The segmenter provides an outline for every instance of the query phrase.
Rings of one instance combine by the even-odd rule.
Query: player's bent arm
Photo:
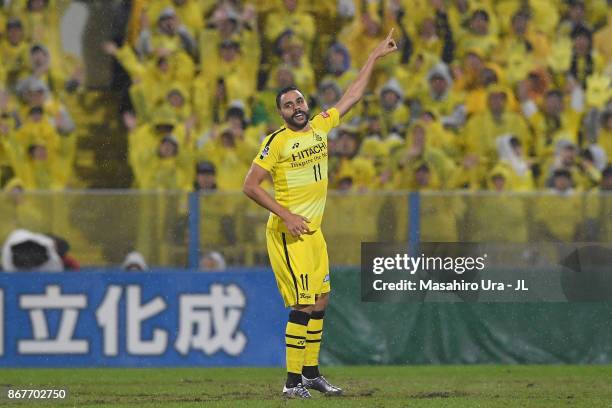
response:
[[[291,213],[290,211],[281,205],[260,186],[268,173],[263,167],[253,163],[245,179],[243,187],[243,192],[250,198],[258,204],[281,218],[287,227],[288,231],[296,237],[302,234],[310,231],[306,223],[309,222],[305,217]]]
[[[281,205],[261,187],[261,184],[267,175],[269,173],[264,168],[256,164],[252,164],[250,169],[245,179],[243,187],[243,192],[250,198],[260,205],[283,219],[288,215],[289,211]]]
[[[346,91],[338,102],[335,107],[339,112],[340,116],[345,115],[356,103],[360,101],[370,80],[376,60],[388,54],[397,50],[397,46],[393,38],[393,28],[386,38],[380,43],[377,46],[368,57],[367,61],[358,74],[356,80],[349,85]]]

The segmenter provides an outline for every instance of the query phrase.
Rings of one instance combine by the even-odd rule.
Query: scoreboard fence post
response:
[[[189,193],[188,203],[189,201],[188,210],[188,230],[189,234],[188,253],[188,267],[192,269],[197,269],[199,265],[200,247],[200,193],[196,192]]]
[[[420,241],[420,214],[421,198],[419,192],[414,191],[409,193],[408,220],[408,238],[409,252],[414,255],[417,252]]]

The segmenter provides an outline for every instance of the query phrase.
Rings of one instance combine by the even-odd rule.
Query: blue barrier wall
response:
[[[271,272],[266,269],[210,273],[169,270],[151,273],[108,272],[0,274],[0,367],[237,366],[284,366],[284,330],[287,316]],[[361,302],[360,273],[355,269],[333,269],[332,274],[333,295],[327,313],[321,359],[321,364],[417,364],[514,363],[547,364],[571,363],[608,364],[612,361],[612,303],[598,302],[564,303],[442,303],[382,304]]]
[[[284,335],[286,313],[271,272],[263,268],[256,273],[251,269],[247,272],[204,273],[166,270],[149,273],[130,273],[115,271],[50,274],[36,273],[0,274],[0,367],[20,367],[157,366],[279,366],[284,364]]]

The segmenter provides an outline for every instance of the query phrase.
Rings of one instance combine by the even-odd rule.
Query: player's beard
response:
[[[309,110],[299,110],[290,116],[282,118],[290,125],[290,127],[296,130],[300,130],[304,128],[308,123],[310,117],[309,114]],[[300,122],[296,118],[299,114],[303,114],[303,118]]]

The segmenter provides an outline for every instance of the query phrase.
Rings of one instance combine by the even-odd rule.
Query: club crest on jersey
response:
[[[263,159],[269,155],[270,147],[271,146],[265,146],[261,153],[260,158],[261,159]]]
[[[313,133],[314,139],[315,141],[320,142],[323,140],[321,136],[315,133]]]
[[[322,111],[321,114],[322,117],[325,118],[329,118],[330,116],[328,112],[326,111]]]

